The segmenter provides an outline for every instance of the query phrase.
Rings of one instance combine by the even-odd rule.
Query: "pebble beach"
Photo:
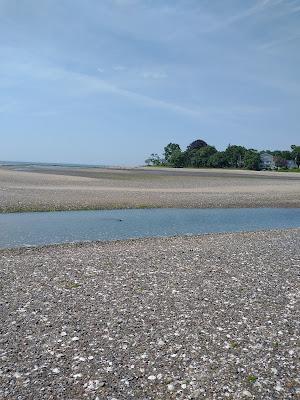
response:
[[[300,398],[299,368],[299,307],[296,301],[299,295],[300,229],[283,231],[225,234],[66,245],[0,251],[1,272],[0,359],[0,399],[94,399],[262,399],[267,400]]]

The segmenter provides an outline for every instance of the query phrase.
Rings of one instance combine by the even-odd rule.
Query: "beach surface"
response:
[[[300,229],[278,231],[206,235],[202,236],[130,240],[126,241],[77,244],[0,251],[1,276],[0,351],[0,399],[70,399],[74,400],[91,399],[262,399],[266,400],[295,399],[300,397],[299,364],[299,304]]]
[[[266,171],[247,171],[200,169],[136,168],[127,169],[75,168],[59,167],[53,168],[31,167],[33,168],[0,167],[0,212],[63,210],[96,209],[170,207],[190,207],[194,208],[231,207],[300,207],[300,174],[294,173],[282,173]]]

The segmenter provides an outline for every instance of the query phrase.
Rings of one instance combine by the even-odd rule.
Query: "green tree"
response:
[[[280,155],[276,155],[272,158],[274,159],[274,163],[277,168],[286,168],[287,166],[287,160]]]
[[[204,140],[198,139],[194,141],[187,147],[187,151],[196,150],[200,149],[200,148],[208,146],[207,145],[207,144]]]
[[[183,167],[185,163],[184,152],[183,154],[179,147],[179,148],[175,149],[169,157],[168,160],[168,164],[173,167],[178,168]]]
[[[214,168],[225,168],[229,166],[227,157],[226,156],[225,152],[217,152],[210,156],[208,160],[208,166]]]
[[[244,166],[246,169],[255,170],[259,170],[260,168],[260,156],[258,152],[252,149],[248,150],[247,150],[244,157]]]
[[[285,160],[290,160],[292,159],[292,155],[290,151],[284,150],[285,151],[278,150],[276,150],[272,152],[272,155],[275,157],[279,157]]]
[[[247,149],[245,147],[241,146],[233,145],[229,145],[225,151],[229,166],[236,168],[241,168],[244,164],[244,157],[246,153]]]
[[[152,165],[153,166],[159,166],[163,165],[163,161],[158,154],[154,153],[152,153],[149,158],[146,159],[145,162],[148,166]]]
[[[300,146],[292,145],[291,148],[292,152],[291,153],[292,158],[295,162],[297,165],[299,169],[300,165]]]
[[[217,153],[216,147],[207,145],[207,146],[198,149],[193,151],[190,159],[191,165],[191,166],[198,167],[208,167],[209,165],[209,160],[211,156]]]
[[[169,164],[171,157],[172,159],[173,153],[175,153],[178,155],[178,151],[179,152],[181,153],[181,149],[179,145],[175,143],[169,143],[164,149],[164,155],[166,162],[168,162]]]

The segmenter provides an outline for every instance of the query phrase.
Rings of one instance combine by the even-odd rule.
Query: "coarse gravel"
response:
[[[158,238],[111,242],[98,242],[0,251],[0,284],[1,302],[0,325],[0,399],[45,399],[92,400],[151,399],[246,399],[283,400],[300,398],[299,362],[299,306],[300,228],[290,230],[206,235],[190,237]]]

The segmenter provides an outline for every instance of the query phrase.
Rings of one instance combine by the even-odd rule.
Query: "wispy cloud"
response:
[[[141,76],[146,79],[152,79],[156,80],[163,79],[167,78],[168,76],[166,73],[162,72],[155,72],[145,71],[141,73]]]
[[[277,4],[278,4],[283,0],[259,0],[255,5],[240,12],[228,18],[221,21],[214,26],[212,26],[212,30],[217,30],[226,28],[233,24],[254,16],[265,11],[271,7],[272,7]]]
[[[85,96],[96,93],[111,94],[120,97],[126,98],[136,103],[147,107],[163,109],[189,116],[198,117],[204,114],[201,110],[190,107],[182,106],[182,105],[155,98],[137,92],[122,88],[110,82],[100,78],[86,74],[72,71],[61,68],[29,63],[20,63],[16,65],[9,64],[7,67],[17,76],[22,76],[26,80],[30,79],[33,81],[42,81],[48,85],[53,91],[57,83],[60,91],[65,88],[64,93],[69,96],[76,97],[81,96]],[[9,104],[0,106],[0,111],[6,112]]]
[[[296,40],[300,38],[300,32],[298,32],[289,36],[278,38],[280,39],[270,41],[259,46],[260,49],[264,50],[268,50],[278,46],[280,46],[286,43]]]
[[[206,112],[192,107],[188,107],[178,104],[155,98],[150,96],[126,89],[124,89],[107,81],[90,76],[85,74],[61,70],[59,71],[55,69],[53,72],[53,76],[57,76],[58,72],[61,74],[61,79],[66,79],[75,83],[77,83],[79,91],[84,94],[93,93],[106,93],[129,99],[140,105],[141,104],[147,107],[163,109],[188,116],[199,117],[203,116]],[[46,72],[46,76],[49,76],[50,71]]]
[[[276,0],[278,1],[274,1],[275,5],[280,5],[283,7],[278,8],[277,13],[276,15],[280,17],[281,16],[287,15],[296,14],[300,11],[300,4],[299,0],[292,1],[290,0]]]
[[[217,107],[197,107],[190,105],[188,106],[168,101],[127,89],[123,88],[108,81],[89,75],[59,68],[51,67],[44,67],[35,65],[25,64],[17,68],[26,74],[30,74],[32,79],[36,79],[57,82],[60,89],[64,86],[69,89],[65,91],[71,96],[86,96],[97,93],[102,94],[108,94],[127,99],[140,106],[163,110],[188,117],[197,118],[227,118],[231,120],[236,120],[247,115],[251,115],[260,114],[264,112],[271,111],[266,109],[247,105],[243,106],[231,106],[219,108]],[[47,110],[44,115],[49,115]],[[44,114],[41,110],[40,115]]]
[[[113,66],[112,69],[115,71],[121,71],[119,72],[124,71],[126,70],[126,67],[122,65],[115,65],[117,66]]]

